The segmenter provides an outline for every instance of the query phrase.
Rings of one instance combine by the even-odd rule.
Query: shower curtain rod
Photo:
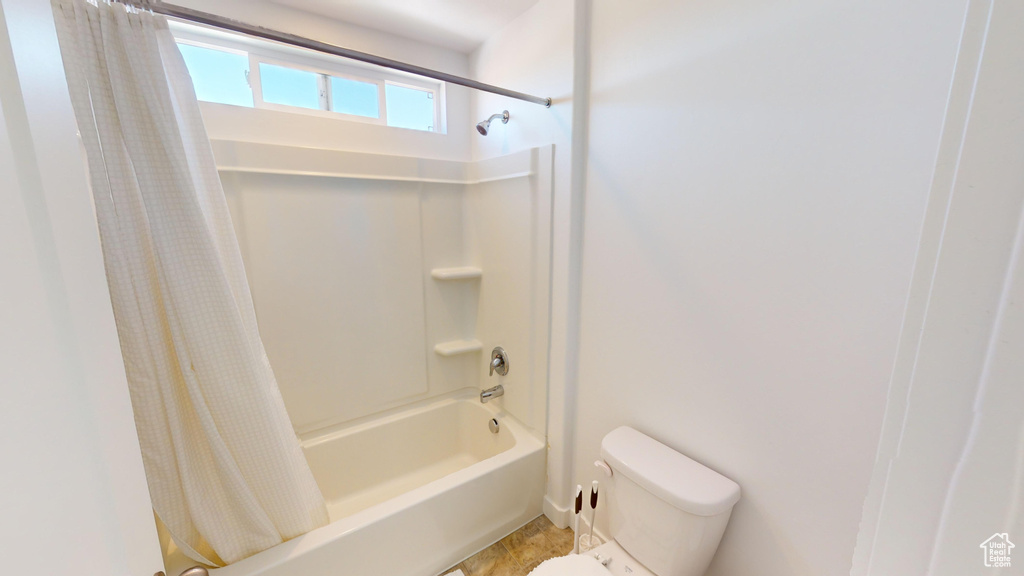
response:
[[[552,98],[543,98],[495,86],[470,79],[411,64],[341,47],[292,34],[261,27],[213,14],[167,3],[157,0],[114,0],[120,3],[178,19],[241,33],[341,57],[431,78],[442,81],[550,107]]]

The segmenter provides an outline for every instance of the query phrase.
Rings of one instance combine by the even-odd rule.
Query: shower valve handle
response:
[[[489,366],[489,375],[491,376],[496,372],[501,376],[507,375],[509,367],[509,362],[507,354],[502,347],[496,347],[492,350],[491,359]]]

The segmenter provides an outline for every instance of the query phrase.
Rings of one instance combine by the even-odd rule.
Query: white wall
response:
[[[549,420],[547,427],[549,444],[547,513],[557,523],[565,526],[569,483],[569,449],[572,443],[567,412],[574,401],[574,391],[567,383],[566,373],[575,365],[567,362],[567,349],[575,335],[568,326],[570,255],[570,202],[573,104],[574,32],[574,4],[572,0],[542,0],[504,28],[496,32],[470,56],[471,75],[478,80],[553,99],[551,109],[482,92],[472,94],[472,124],[507,109],[512,117],[507,125],[492,124],[491,133],[485,137],[473,133],[472,146],[474,159],[489,158],[513,151],[549,144],[554,145],[551,247],[551,286],[550,351],[547,382]],[[518,202],[513,209],[521,211],[530,208]]]
[[[980,545],[996,533],[1006,533],[1019,547],[1024,528],[1024,475],[1024,405],[1021,356],[1023,317],[1019,303],[1024,296],[1021,257],[1024,251],[1024,124],[1019,103],[1024,99],[1024,7],[1017,1],[971,2],[924,228],[887,407],[883,435],[860,530],[852,574],[858,576],[891,574],[953,576],[968,574],[1017,574],[1021,567],[986,568]]]
[[[104,272],[99,240],[49,5],[32,0],[3,0],[0,4],[0,306],[0,461],[4,462],[0,480],[0,550],[5,570],[13,573],[150,576],[163,568]]]
[[[466,160],[470,158],[470,136],[475,133],[469,120],[470,90],[449,84],[446,88],[447,115],[447,134],[410,130],[308,115],[207,103],[200,103],[208,134],[213,139],[231,140],[432,158]],[[467,54],[301,11],[264,0],[181,0],[178,4],[278,30],[462,76],[467,75],[469,68]]]
[[[879,431],[966,5],[963,0],[890,2],[814,1],[683,3],[665,0],[637,3],[596,0],[593,7],[590,131],[584,245],[576,478],[590,481],[602,436],[620,424],[632,425],[736,480],[744,491],[709,574],[813,576],[848,574]]]

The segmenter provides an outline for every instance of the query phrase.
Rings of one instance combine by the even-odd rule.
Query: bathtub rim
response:
[[[507,427],[514,440],[514,445],[509,449],[409,491],[301,535],[227,566],[210,570],[211,574],[222,576],[247,576],[280,566],[291,558],[330,544],[334,540],[395,515],[431,497],[467,484],[492,471],[525,459],[546,447],[545,441],[496,403],[478,403],[479,407]],[[461,402],[479,402],[478,398],[463,393],[456,396],[437,399],[346,428],[332,431],[302,441],[303,447],[325,442],[428,411]]]

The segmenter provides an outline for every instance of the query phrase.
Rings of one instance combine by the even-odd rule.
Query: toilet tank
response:
[[[716,551],[734,506],[740,496],[740,488],[735,482],[632,428],[624,426],[609,433],[602,441],[601,454],[613,471],[614,491],[609,500],[610,535],[635,559],[659,576],[700,576],[704,574]]]

